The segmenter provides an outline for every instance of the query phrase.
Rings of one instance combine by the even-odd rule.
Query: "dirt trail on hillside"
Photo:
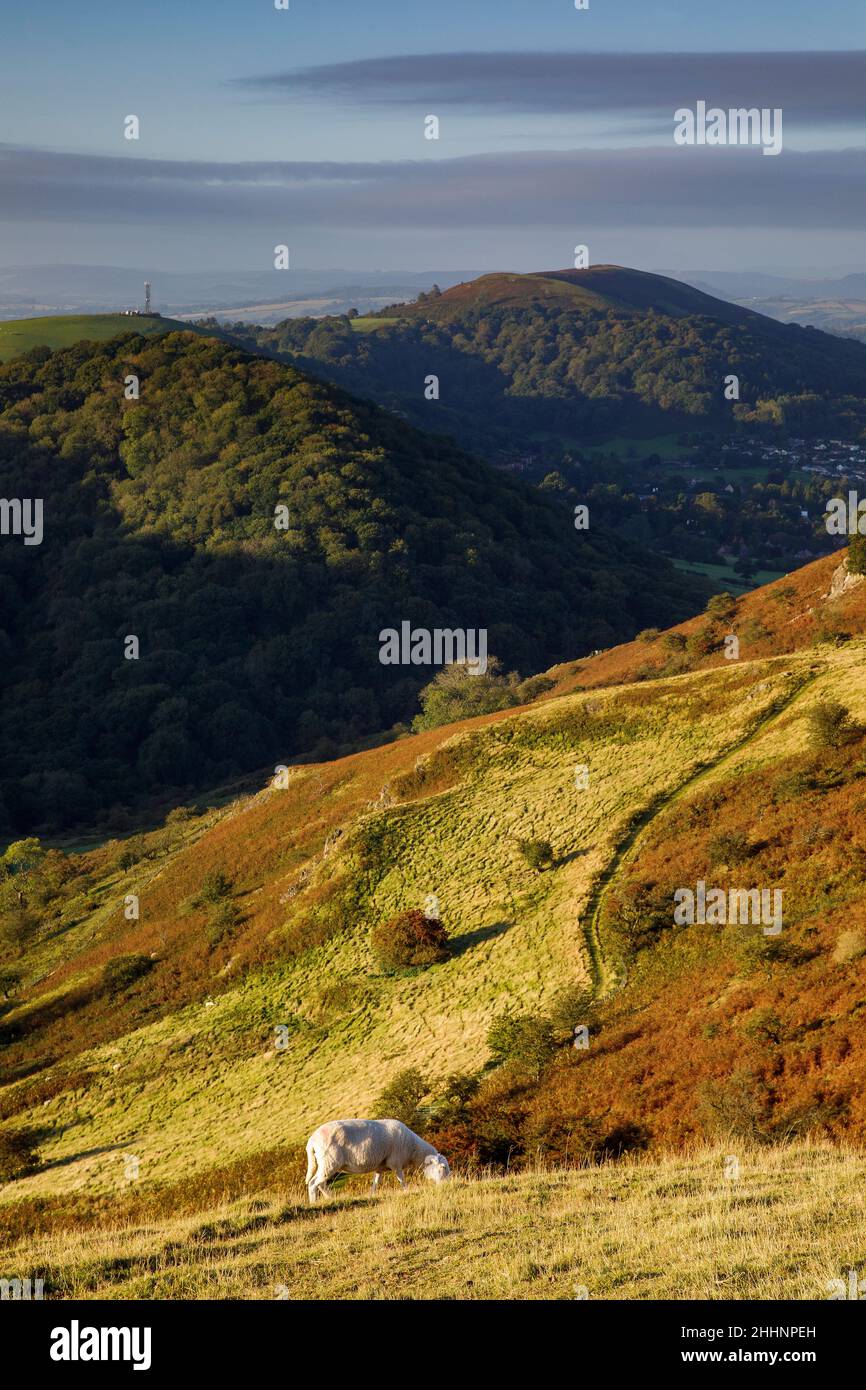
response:
[[[584,931],[595,987],[595,997],[600,1000],[625,984],[627,976],[604,957],[599,926],[603,909],[610,892],[623,870],[638,856],[642,842],[659,816],[704,780],[715,774],[764,732],[804,694],[828,668],[823,663],[818,669],[812,668],[786,696],[776,701],[768,712],[743,736],[714,761],[699,765],[675,790],[660,794],[637,816],[618,845],[610,862],[593,887],[584,916],[585,924]]]

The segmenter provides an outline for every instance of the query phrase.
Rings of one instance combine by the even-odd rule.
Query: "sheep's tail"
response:
[[[317,1159],[312,1140],[310,1140],[306,1146],[306,1150],[308,1158],[308,1165],[305,1180],[305,1184],[308,1186],[314,1174],[317,1164]]]

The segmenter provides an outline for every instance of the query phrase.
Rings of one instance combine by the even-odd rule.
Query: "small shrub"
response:
[[[825,699],[813,706],[808,715],[811,743],[818,748],[838,748],[849,742],[856,732],[849,710],[839,702]]]
[[[531,839],[518,839],[517,847],[529,866],[537,872],[553,864],[553,851],[549,840]]]
[[[515,688],[515,693],[520,703],[528,703],[533,701],[543,694],[555,687],[555,680],[542,675],[536,675],[521,681]]]
[[[136,835],[131,837],[124,843],[115,860],[115,866],[124,872],[146,857],[147,851],[146,843],[142,835]]]
[[[686,650],[687,640],[684,634],[677,632],[667,632],[662,639],[662,644],[665,649],[672,653],[681,653]]]
[[[560,992],[555,998],[550,1009],[549,1018],[556,1035],[566,1038],[573,1038],[575,1027],[586,1023],[594,1004],[593,993],[590,987],[575,985]]]
[[[732,831],[721,833],[712,837],[708,844],[708,857],[711,868],[721,865],[738,865],[744,863],[751,855],[751,846],[747,836],[743,832]]]
[[[233,889],[233,881],[220,871],[211,871],[205,877],[198,895],[194,902],[196,906],[207,904],[216,904],[231,896]]]
[[[37,1131],[21,1127],[20,1129],[0,1129],[0,1182],[10,1182],[34,1172],[40,1167],[40,1161],[36,1146],[38,1138]]]
[[[848,569],[850,574],[861,575],[866,574],[866,536],[858,535],[850,539],[848,551]]]
[[[150,971],[154,962],[147,956],[139,954],[129,954],[116,957],[106,963],[102,973],[103,986],[112,999],[130,987]]]
[[[743,1032],[749,1037],[759,1042],[778,1046],[783,1041],[783,1026],[778,1016],[770,1009],[760,1009],[747,1019],[743,1026]]]
[[[537,1074],[551,1058],[556,1047],[553,1029],[549,1021],[537,1015],[506,1016],[496,1021],[489,1030],[486,1041],[495,1063],[515,1062]]]
[[[708,1138],[739,1139],[760,1143],[767,1140],[770,1117],[770,1101],[766,1086],[760,1077],[746,1070],[736,1070],[725,1080],[704,1083],[698,1090],[698,1118]]]
[[[395,969],[418,966],[427,966],[446,960],[449,954],[447,934],[441,920],[426,917],[422,910],[412,909],[401,913],[389,920],[374,927],[370,939],[371,948],[381,967],[388,969]]]
[[[644,642],[653,642],[657,640],[660,635],[660,630],[656,627],[650,627],[642,630],[637,634],[636,640]]]
[[[418,1070],[409,1068],[397,1074],[380,1095],[375,1107],[375,1113],[378,1118],[394,1118],[414,1129],[424,1122],[421,1103],[430,1090],[429,1083]]]
[[[210,946],[216,946],[237,926],[240,920],[240,913],[236,904],[229,899],[222,899],[211,905],[206,931]]]
[[[689,656],[697,659],[708,655],[714,651],[717,645],[717,639],[713,630],[709,627],[700,630],[689,637],[686,644],[686,650]]]
[[[715,619],[727,621],[734,617],[737,611],[737,599],[729,592],[725,591],[712,595],[706,607],[706,613]]]

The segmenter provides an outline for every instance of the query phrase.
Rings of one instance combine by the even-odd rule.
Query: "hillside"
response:
[[[420,1122],[453,1158],[468,1165],[599,1156],[712,1141],[720,1133],[756,1144],[813,1132],[861,1143],[866,1134],[866,1056],[861,1039],[861,959],[866,947],[864,780],[863,582],[854,578],[833,598],[817,565],[800,582],[816,613],[792,652],[702,665],[606,685],[614,652],[587,661],[579,685],[529,706],[437,729],[324,765],[295,769],[286,782],[202,815],[173,816],[162,832],[81,855],[33,859],[16,886],[41,910],[43,925],[12,965],[19,973],[2,1018],[3,1116],[38,1125],[46,1167],[4,1190],[4,1197],[118,1190],[124,1152],[139,1155],[147,1185],[228,1171],[235,1162],[267,1163],[326,1115],[369,1111],[381,1091],[409,1067],[421,1074]],[[702,879],[724,885],[771,885],[785,893],[785,928],[779,940],[742,926],[673,928],[673,890]],[[435,893],[452,943],[450,959],[429,968],[387,972],[370,955],[370,928]],[[528,1020],[533,1059],[492,1066],[487,1032],[503,1016]],[[842,703],[854,721],[838,742],[815,745],[810,711],[826,702]],[[750,596],[724,625],[776,620],[782,583]],[[109,992],[102,971],[116,955],[137,957],[141,973]],[[549,839],[553,863],[538,873],[518,851],[524,838]],[[573,1025],[587,1023],[591,1040],[586,1053],[568,1047]],[[140,920],[123,915],[130,892],[141,901]]]
[[[146,337],[180,330],[199,331],[184,323],[157,315],[131,317],[116,313],[100,314],[75,314],[16,319],[0,322],[0,362],[8,361],[41,346],[53,350],[69,347],[82,341],[102,342],[130,332]]]
[[[568,505],[505,477],[441,439],[418,433],[390,415],[290,368],[205,336],[173,332],[155,339],[127,336],[14,359],[0,368],[0,494],[44,499],[44,538],[37,548],[7,538],[0,552],[4,717],[0,739],[0,835],[102,824],[121,831],[158,796],[179,802],[202,790],[313,750],[324,757],[411,720],[431,667],[390,667],[379,662],[379,632],[407,621],[425,629],[486,628],[489,653],[526,676],[555,661],[629,636],[648,622],[674,622],[699,608],[707,586],[599,527],[578,537]],[[123,398],[128,374],[140,378],[140,400]],[[127,637],[139,639],[138,658],[126,660]]]
[[[724,1149],[580,1171],[536,1172],[400,1192],[389,1185],[376,1199],[354,1188],[311,1215],[302,1191],[277,1161],[238,1173],[207,1191],[188,1183],[155,1193],[127,1196],[119,1210],[79,1196],[31,1212],[0,1207],[0,1245],[8,1268],[37,1270],[49,1298],[102,1299],[525,1300],[763,1299],[785,1301],[827,1299],[831,1280],[844,1276],[862,1241],[862,1159],[853,1151],[799,1144],[744,1152],[738,1182],[725,1175],[729,1157]],[[659,1256],[658,1232],[666,1236],[664,1259]]]
[[[543,452],[551,458],[615,436],[652,437],[689,429],[734,432],[740,428],[786,431],[804,437],[828,432],[856,439],[866,424],[866,346],[794,324],[784,324],[668,278],[612,265],[585,270],[488,275],[380,312],[373,317],[288,320],[271,328],[230,327],[239,339],[313,371],[402,413],[413,423],[445,431],[485,456]],[[440,379],[439,399],[426,400],[422,386],[431,373]],[[732,373],[739,378],[739,399],[725,400],[725,378]]]

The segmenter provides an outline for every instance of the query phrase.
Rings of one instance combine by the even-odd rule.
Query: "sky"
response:
[[[291,268],[532,270],[572,265],[575,245],[587,245],[591,262],[687,271],[755,269],[830,276],[866,269],[866,6],[862,0],[590,0],[586,11],[565,0],[294,0],[285,11],[268,0],[144,0],[128,7],[99,0],[44,0],[31,6],[0,0],[0,267],[27,264],[158,265],[166,270],[269,270],[278,244],[289,245]],[[767,157],[757,145],[676,144],[674,112],[701,102],[724,110],[741,106],[783,111],[782,153]],[[125,139],[124,121],[137,115],[139,139]],[[425,139],[425,120],[438,117],[438,140]]]

